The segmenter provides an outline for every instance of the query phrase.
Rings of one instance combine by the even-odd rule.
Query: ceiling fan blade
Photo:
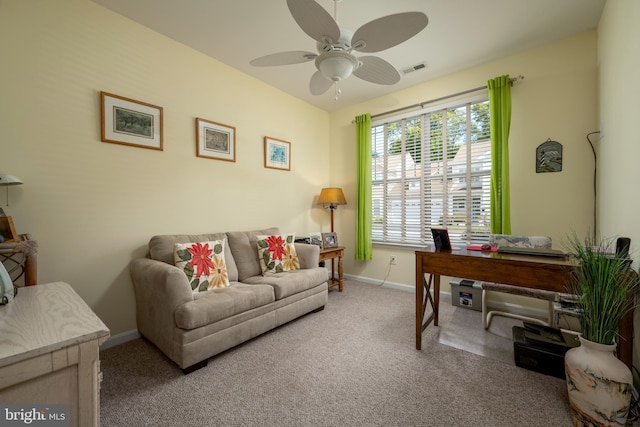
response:
[[[312,38],[317,41],[322,43],[325,39],[329,39],[333,42],[337,42],[340,37],[340,29],[335,21],[327,11],[314,0],[287,0],[288,7],[294,19],[303,31]]]
[[[381,58],[374,56],[364,56],[357,59],[362,63],[353,73],[355,76],[366,81],[383,85],[392,85],[400,81],[401,77],[398,71],[388,62]]]
[[[312,75],[309,86],[311,94],[316,96],[324,94],[328,90],[329,90],[334,83],[323,76],[320,72],[321,71],[317,71]]]
[[[316,53],[304,51],[289,51],[287,52],[282,52],[268,55],[254,59],[249,63],[254,66],[274,66],[295,64],[307,62],[313,60],[318,56]]]
[[[352,45],[355,50],[368,53],[381,51],[397,45],[416,35],[426,27],[428,23],[428,19],[427,15],[421,12],[405,12],[386,16],[369,22],[360,27],[354,34],[352,38]]]

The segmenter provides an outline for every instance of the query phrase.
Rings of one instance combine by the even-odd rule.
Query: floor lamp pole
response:
[[[334,230],[334,211],[337,207],[338,206],[330,205],[331,219],[331,231],[333,234]]]
[[[329,209],[330,207],[331,217],[331,232],[334,233],[334,211],[337,207],[337,205],[330,204]],[[334,263],[335,259],[333,257],[331,260],[331,279],[335,281],[335,265]]]

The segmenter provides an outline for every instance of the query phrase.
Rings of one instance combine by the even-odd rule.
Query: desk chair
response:
[[[554,303],[560,295],[556,292],[489,282],[482,282],[482,309],[483,325],[485,329],[489,328],[493,316],[499,316],[508,317],[539,324],[549,326],[553,325],[554,309]],[[546,321],[540,319],[498,310],[489,311],[487,305],[487,292],[500,292],[540,299],[548,301],[548,316]],[[490,236],[490,242],[491,247],[502,246],[551,249],[552,243],[550,237],[542,236],[523,236],[495,234]]]

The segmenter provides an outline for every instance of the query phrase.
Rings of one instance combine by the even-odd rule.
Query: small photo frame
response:
[[[264,167],[290,171],[291,147],[291,143],[289,142],[265,136],[264,139]]]
[[[448,251],[452,250],[450,239],[448,234],[448,230],[445,228],[431,228],[432,235],[436,251]]]
[[[200,118],[196,118],[196,135],[197,157],[207,158],[235,162],[236,160],[236,146],[235,127],[215,122]]]
[[[20,240],[14,226],[13,221],[11,216],[0,216],[0,235],[2,236],[5,243],[13,242],[17,242]]]
[[[163,108],[158,106],[100,91],[101,97],[101,140],[105,142],[144,148],[163,151]]]
[[[322,233],[322,241],[323,247],[324,249],[329,248],[333,248],[338,246],[337,237],[335,232],[330,232],[332,233]]]
[[[320,232],[310,232],[310,244],[313,244],[321,247],[322,249],[322,236]]]

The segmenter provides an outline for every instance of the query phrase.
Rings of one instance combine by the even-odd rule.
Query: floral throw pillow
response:
[[[175,265],[184,271],[190,283],[193,292],[201,292],[216,288],[220,288],[229,286],[227,269],[224,257],[224,250],[225,240],[217,240],[213,241],[192,243],[176,243],[174,246],[174,257]]]
[[[295,239],[295,233],[284,235],[258,235],[257,240],[258,254],[263,275],[277,273],[287,271],[296,270],[300,268],[299,260],[296,252],[294,243]]]

